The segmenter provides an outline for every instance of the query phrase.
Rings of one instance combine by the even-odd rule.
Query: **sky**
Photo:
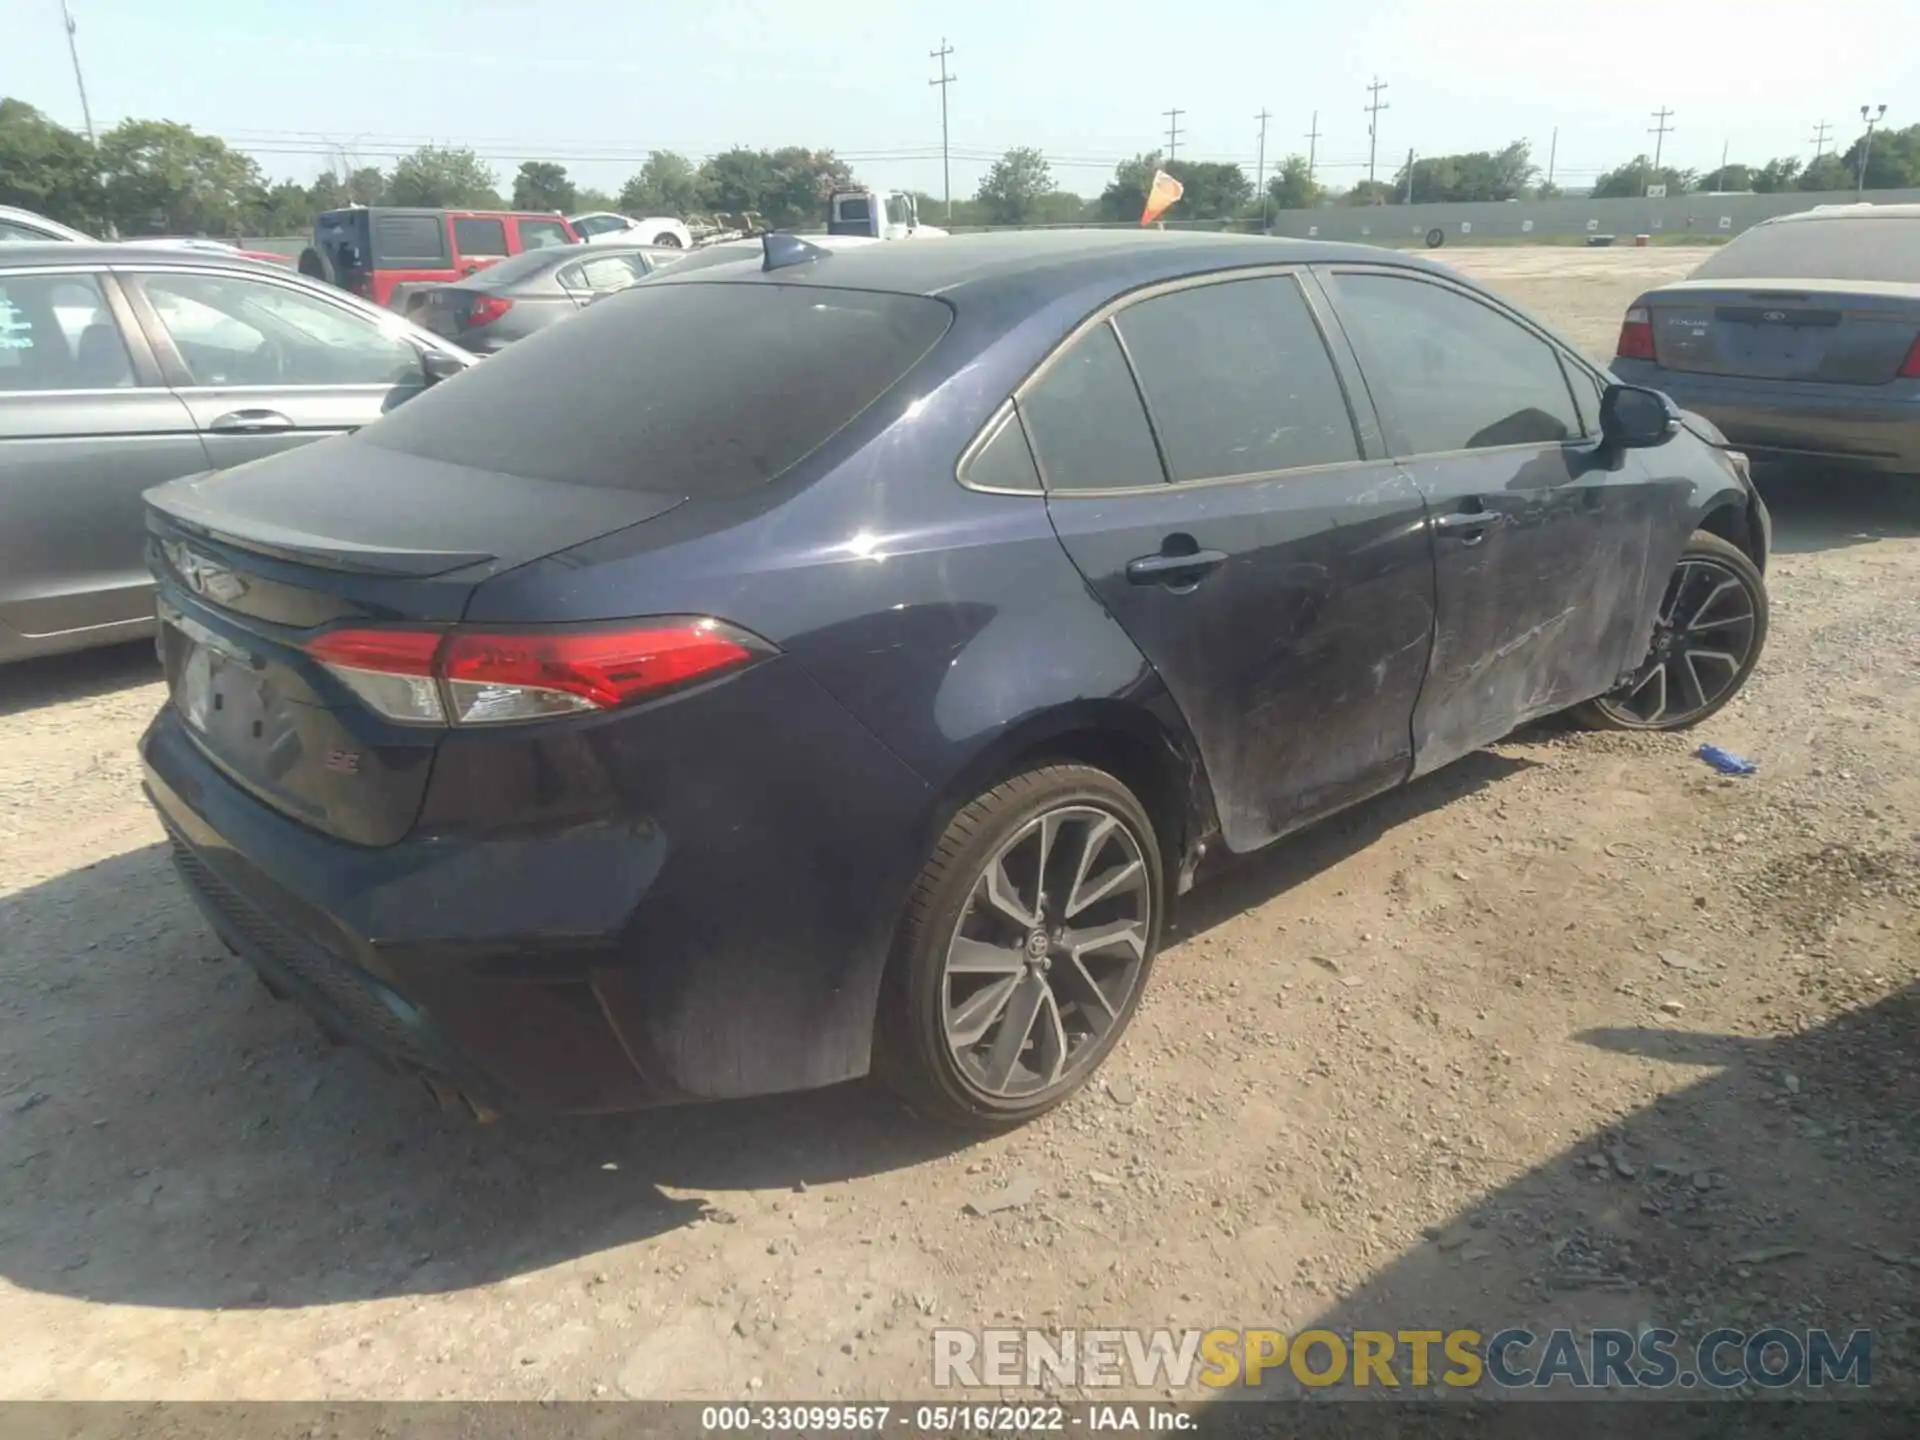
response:
[[[1670,108],[1663,163],[1706,171],[1721,162],[1812,155],[1816,123],[1826,120],[1841,149],[1860,131],[1859,105],[1887,103],[1887,125],[1920,124],[1920,0],[1578,0],[1036,0],[604,0],[568,5],[517,0],[70,0],[95,128],[129,117],[173,119],[222,136],[254,155],[270,176],[306,181],[344,155],[379,166],[424,142],[472,146],[507,182],[522,159],[559,159],[578,182],[614,189],[657,147],[699,157],[736,145],[834,148],[871,184],[943,194],[938,47],[947,42],[952,194],[970,196],[993,158],[1015,144],[1041,148],[1061,188],[1097,195],[1120,159],[1166,145],[1169,109],[1178,108],[1178,155],[1257,166],[1261,111],[1268,111],[1266,161],[1307,150],[1317,115],[1317,178],[1340,188],[1368,175],[1368,83],[1381,80],[1377,170],[1389,178],[1407,155],[1497,148],[1518,138],[1569,187],[1654,146],[1655,110]],[[79,129],[82,119],[58,0],[0,0],[0,89]]]

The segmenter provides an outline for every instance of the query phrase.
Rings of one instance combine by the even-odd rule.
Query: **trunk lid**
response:
[[[1735,377],[1873,386],[1893,381],[1920,331],[1920,286],[1891,283],[1797,279],[1775,281],[1685,282],[1653,292],[1646,298],[1658,365],[1670,370]]]
[[[474,469],[395,452],[349,438],[313,444],[254,464],[168,483],[148,494],[148,561],[159,583],[160,653],[173,707],[201,752],[262,802],[316,829],[365,846],[391,844],[406,835],[419,809],[442,728],[392,723],[366,707],[302,648],[317,634],[341,622],[450,624],[460,619],[476,587],[492,575],[669,511],[685,497],[641,491],[595,489]]]

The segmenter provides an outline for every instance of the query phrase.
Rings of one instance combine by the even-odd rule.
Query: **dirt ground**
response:
[[[336,1048],[225,955],[176,888],[139,790],[133,742],[162,697],[144,647],[0,672],[0,1398],[895,1397],[931,1394],[929,1328],[939,1323],[1053,1326],[1583,1324],[1872,1326],[1876,1384],[1914,1388],[1920,1282],[1920,488],[1805,481],[1775,490],[1774,635],[1748,693],[1695,737],[1642,739],[1535,729],[1308,833],[1196,891],[1106,1081],[1026,1131],[982,1143],[931,1132],[866,1087],[698,1110],[486,1129],[430,1111],[420,1089]],[[1686,251],[1446,251],[1601,355],[1638,287],[1685,273]],[[1705,739],[1760,760],[1757,777],[1724,780],[1689,755]],[[1038,1197],[985,1219],[963,1208],[1025,1175]]]

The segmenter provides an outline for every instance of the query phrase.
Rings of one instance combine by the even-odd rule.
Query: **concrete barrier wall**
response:
[[[1639,233],[1653,237],[1679,235],[1728,238],[1770,217],[1807,210],[1822,204],[1853,204],[1852,193],[1785,192],[1773,194],[1688,194],[1662,199],[1555,199],[1398,206],[1337,207],[1277,212],[1272,221],[1272,233],[1293,237],[1397,243],[1419,242],[1435,227],[1442,231],[1446,245],[1469,244],[1489,239],[1557,238],[1609,233],[1628,243]],[[1875,204],[1920,201],[1920,190],[1870,191]]]

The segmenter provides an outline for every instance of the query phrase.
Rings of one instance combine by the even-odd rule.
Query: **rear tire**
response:
[[[321,250],[310,246],[303,250],[298,259],[298,269],[301,274],[331,284],[337,284],[337,276],[332,264]]]
[[[1751,558],[1727,540],[1703,530],[1691,535],[1663,596],[1650,650],[1634,677],[1614,692],[1572,708],[1569,717],[1586,728],[1635,731],[1671,731],[1689,728],[1717,713],[1740,692],[1761,656],[1768,633],[1769,607],[1765,580]]]
[[[876,1023],[874,1072],[919,1114],[937,1122],[979,1130],[1009,1129],[1043,1114],[1079,1090],[1125,1032],[1147,982],[1161,935],[1166,872],[1150,817],[1131,791],[1108,773],[1078,764],[1050,764],[1015,776],[974,799],[954,816],[910,893],[896,933]]]
[[[658,247],[678,249],[684,248],[681,240],[678,235],[672,232],[663,232],[655,237],[651,243]]]

